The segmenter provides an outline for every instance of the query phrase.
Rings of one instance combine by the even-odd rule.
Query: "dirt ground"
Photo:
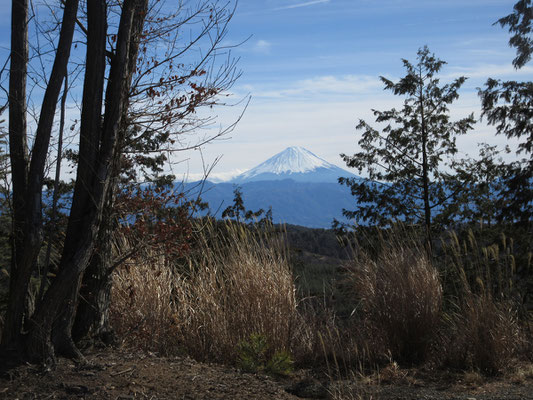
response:
[[[417,377],[415,373],[396,371],[388,378],[383,372],[381,384],[376,384],[375,380],[344,380],[331,383],[322,383],[305,371],[299,371],[289,378],[274,378],[258,374],[250,374],[225,366],[197,362],[187,358],[163,358],[151,355],[114,350],[101,350],[86,354],[88,364],[78,365],[69,360],[61,359],[52,371],[33,365],[23,365],[9,370],[0,377],[0,399],[123,399],[289,399],[307,398],[342,399],[393,399],[400,400],[421,399],[504,400],[533,399],[533,374],[519,375],[512,379],[483,380],[477,375],[459,375],[451,380],[449,376],[443,380]]]

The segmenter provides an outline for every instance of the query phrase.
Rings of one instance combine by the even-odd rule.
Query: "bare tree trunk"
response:
[[[106,3],[102,0],[98,0],[87,3],[88,24],[87,33],[86,72],[84,80],[78,167],[73,200],[66,235],[60,269],[65,268],[63,260],[72,257],[72,253],[79,249],[80,241],[80,235],[88,234],[87,240],[91,242],[91,231],[95,229],[97,214],[99,206],[97,197],[93,198],[92,193],[95,169],[98,164],[98,155],[100,147],[100,137],[102,128],[101,113],[105,72],[105,58],[107,25],[106,20]],[[77,277],[73,282],[54,322],[53,331],[53,343],[57,353],[68,357],[81,358],[81,354],[76,349],[71,339],[72,320],[71,315],[73,315],[77,306],[77,295],[81,282],[81,277]],[[93,244],[87,243],[88,251],[92,251]],[[85,229],[89,232],[79,232]],[[82,256],[84,260],[88,256]]]
[[[56,238],[57,220],[57,207],[59,199],[59,188],[61,168],[62,159],[63,155],[62,152],[65,117],[66,100],[68,92],[68,75],[65,74],[63,96],[62,94],[61,102],[60,121],[58,142],[57,147],[57,155],[55,175],[53,191],[52,207],[50,219],[50,226],[48,230],[48,241],[44,263],[44,268],[41,274],[41,279],[39,287],[39,292],[37,298],[38,301],[42,299],[45,290],[47,286],[47,278],[53,244]]]
[[[23,318],[25,300],[32,271],[42,240],[42,208],[41,199],[45,165],[57,101],[67,67],[71,47],[78,4],[78,0],[66,0],[58,47],[48,84],[45,92],[34,142],[29,170],[27,174],[27,162],[25,156],[26,131],[10,132],[10,140],[14,140],[14,147],[11,153],[13,169],[13,180],[18,182],[13,188],[13,196],[16,207],[20,207],[15,214],[14,262],[10,284],[10,294],[2,343],[8,346],[20,340]],[[19,26],[19,21],[13,21],[13,30],[19,29],[23,31],[22,36],[15,32],[16,40],[23,41],[23,45],[15,44],[15,53],[20,51],[20,45],[27,53],[27,3],[22,1],[14,1],[14,20],[21,18],[24,26]],[[15,96],[22,85],[18,82],[14,87]],[[25,114],[25,107],[20,107],[14,111]],[[14,115],[19,124],[25,117]],[[27,60],[27,56],[21,56],[20,62]],[[26,67],[19,66],[26,74]]]
[[[112,257],[112,238],[115,225],[113,218],[113,205],[114,193],[110,193],[107,197],[103,217],[98,234],[97,243],[82,282],[80,290],[80,298],[72,331],[73,338],[76,344],[82,340],[99,341],[105,344],[111,344],[114,340],[114,335],[109,323],[109,311],[111,300],[112,279],[111,275]]]
[[[9,84],[9,139],[13,192],[13,208],[14,212],[12,246],[12,258],[10,278],[10,293],[20,291],[16,286],[17,277],[19,273],[18,266],[20,264],[23,244],[25,192],[28,166],[28,153],[26,137],[26,82],[28,55],[28,35],[27,31],[28,9],[28,0],[12,0],[11,40],[10,69]],[[8,305],[8,310],[1,343],[5,346],[14,346],[18,340],[21,324],[24,304],[20,301],[16,302],[10,301]]]
[[[119,149],[121,120],[127,106],[128,94],[134,67],[129,61],[131,46],[137,47],[134,41],[136,29],[132,27],[143,26],[147,8],[147,0],[125,0],[122,7],[122,12],[118,31],[116,52],[113,56],[106,94],[104,119],[102,129],[96,129],[100,123],[101,100],[95,99],[93,91],[84,89],[86,85],[101,87],[104,79],[90,80],[87,76],[84,86],[78,171],[63,253],[58,274],[35,313],[26,343],[29,354],[40,361],[53,361],[55,356],[51,341],[52,329],[55,320],[63,306],[67,306],[64,320],[54,333],[54,344],[63,350],[76,352],[72,342],[70,329],[74,318],[73,308],[78,294],[77,287],[93,252],[106,194],[111,183],[113,161],[121,154]],[[105,56],[105,35],[101,35],[106,18],[105,2],[101,0],[88,1],[88,50],[87,75],[92,63],[96,63],[101,68],[101,62]],[[100,58],[94,59],[89,57],[89,49],[96,51]]]
[[[91,339],[96,339],[106,343],[113,341],[113,333],[109,324],[109,309],[111,301],[112,277],[112,238],[114,230],[114,208],[115,193],[118,183],[118,177],[120,173],[120,153],[112,161],[111,174],[111,179],[105,201],[103,217],[98,233],[97,244],[81,286],[80,299],[76,313],[73,329],[73,337],[76,343],[84,338]],[[144,21],[142,8],[144,7],[142,0],[137,6],[132,26],[131,37],[133,41],[129,49],[127,69],[132,76],[136,66],[138,48]],[[122,111],[121,126],[118,142],[118,147],[123,147],[127,126],[126,122],[128,108],[124,107]]]

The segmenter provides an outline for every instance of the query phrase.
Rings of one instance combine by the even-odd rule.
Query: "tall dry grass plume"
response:
[[[384,365],[412,365],[427,362],[465,370],[471,369],[488,374],[496,373],[527,352],[523,323],[528,320],[527,313],[519,314],[520,291],[517,287],[515,259],[508,240],[498,246],[480,246],[471,233],[462,241],[455,235],[429,252],[415,229],[399,226],[380,231],[368,241],[369,245],[355,247],[354,256],[345,269],[342,297],[328,299],[315,297],[297,298],[294,277],[290,267],[284,234],[272,226],[259,228],[227,221],[197,220],[191,253],[180,259],[144,252],[133,257],[115,273],[111,314],[113,326],[126,345],[167,354],[187,354],[197,359],[236,364],[244,360],[253,367],[266,368],[272,360],[283,361],[288,367],[293,359],[300,365],[322,368],[333,380],[355,371],[362,376],[368,371]],[[130,244],[123,238],[116,243],[124,254]],[[342,301],[343,314],[337,315],[338,301]],[[349,304],[353,310],[352,315],[343,315]]]
[[[255,333],[267,337],[269,352],[290,350],[297,319],[294,281],[287,259],[284,241],[280,234],[265,231],[230,222],[219,223],[209,220],[196,225],[196,245],[190,255],[182,261],[169,260],[162,256],[145,263],[142,256],[134,259],[116,273],[113,291],[113,321],[115,328],[130,344],[165,353],[185,352],[198,359],[234,363],[238,358],[239,344]]]
[[[188,276],[182,278],[176,292],[176,298],[179,305],[178,314],[183,345],[198,358],[225,361],[236,360],[239,343],[247,339],[253,334],[260,334],[267,338],[270,351],[290,350],[297,319],[296,301],[294,281],[287,258],[285,243],[281,234],[266,230],[256,229],[228,221],[221,225],[211,222],[207,223],[198,235],[199,247],[190,260]]]
[[[165,256],[149,250],[137,253],[129,259],[115,272],[113,277],[112,300],[110,311],[110,321],[118,336],[127,346],[134,346],[146,351],[155,351],[164,355],[174,354],[178,349],[179,342],[178,333],[179,322],[177,318],[178,303],[176,303],[175,292],[180,283],[180,277],[173,270]],[[124,236],[117,236],[114,241],[115,250],[120,254],[125,254],[129,252],[132,245]]]
[[[373,254],[360,248],[355,252],[353,261],[348,269],[347,279],[359,304],[355,311],[369,330],[367,334],[368,347],[375,353],[381,352],[381,358],[388,356],[397,361],[410,364],[422,362],[428,358],[430,350],[439,328],[443,295],[439,273],[432,263],[427,251],[416,236],[408,231],[406,227],[396,226],[385,236],[379,234],[378,250]]]
[[[468,368],[479,370],[486,374],[493,374],[503,371],[523,349],[525,345],[525,338],[518,314],[520,310],[522,297],[517,283],[515,259],[513,255],[512,242],[502,235],[499,242],[488,246],[480,246],[473,232],[468,230],[466,237],[461,241],[455,233],[450,233],[450,239],[443,244],[445,259],[445,282],[447,289],[447,311],[444,315],[448,329],[444,331],[443,346],[443,361],[446,365],[463,369]]]

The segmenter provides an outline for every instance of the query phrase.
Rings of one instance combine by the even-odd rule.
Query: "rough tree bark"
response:
[[[97,242],[88,267],[84,275],[80,292],[80,297],[72,330],[72,336],[75,343],[85,340],[96,340],[108,344],[113,342],[114,336],[109,323],[109,309],[111,302],[111,296],[112,280],[111,276],[112,260],[112,239],[114,228],[113,215],[113,194],[109,194],[104,209],[104,213],[98,234]]]
[[[80,229],[88,230],[92,229],[83,218],[95,218],[94,214],[99,205],[96,198],[91,197],[95,168],[97,167],[102,125],[101,120],[101,113],[105,72],[106,42],[107,27],[106,16],[106,5],[104,1],[99,0],[87,3],[87,37],[86,66],[83,91],[78,166],[72,206],[69,218],[60,269],[65,269],[64,259],[71,258],[79,245]],[[61,306],[53,327],[53,341],[56,352],[63,355],[77,358],[81,357],[70,339],[70,334],[72,322],[70,316],[75,310],[78,290],[80,285],[81,276],[76,278]]]
[[[28,153],[26,137],[26,84],[28,53],[28,35],[27,31],[28,5],[28,0],[12,0],[11,40],[10,68],[9,85],[9,135],[10,157],[12,175],[14,216],[13,221],[12,254],[10,293],[14,293],[18,291],[16,284],[18,272],[17,266],[21,263],[21,258],[23,245],[25,192],[28,166]],[[23,302],[10,302],[2,338],[2,345],[11,346],[17,341],[20,331],[20,323],[23,313]]]
[[[71,329],[73,340],[77,342],[85,338],[90,338],[100,340],[106,343],[113,340],[113,333],[109,325],[109,307],[111,302],[112,274],[112,248],[111,243],[114,230],[114,204],[116,187],[118,183],[118,176],[120,172],[120,154],[113,158],[110,174],[111,174],[110,183],[105,198],[104,214],[99,229],[96,248],[92,255],[87,271],[83,278],[80,290],[81,298],[76,310],[70,310],[74,315],[73,325]],[[137,55],[143,27],[144,11],[138,9],[132,24],[131,38],[132,42],[129,48],[127,71],[133,76],[137,62]],[[128,110],[127,106],[122,109],[121,126],[117,142],[119,148],[124,147],[125,131],[128,127],[125,122]],[[143,7],[142,2],[139,7]]]
[[[105,0],[94,0],[87,2],[87,58],[82,104],[78,169],[63,251],[57,275],[27,322],[27,333],[23,334],[24,302],[37,255],[42,241],[42,190],[44,170],[59,93],[67,70],[75,24],[77,20],[78,0],[66,0],[56,54],[42,104],[30,161],[27,157],[25,121],[25,81],[27,73],[27,0],[13,0],[13,38],[10,86],[10,155],[12,160],[13,194],[16,204],[14,253],[8,307],[2,341],[3,347],[8,348],[23,344],[28,359],[43,362],[53,362],[57,353],[76,357],[79,353],[70,338],[80,282],[87,267],[94,247],[106,197],[110,186],[113,166],[120,155],[121,120],[127,107],[129,89],[135,64],[129,61],[136,58],[138,48],[136,39],[143,26],[148,4],[148,0],[124,0],[116,40],[116,48],[111,60],[105,98],[105,109],[102,123],[103,95],[106,66],[107,13]]]
[[[57,101],[66,72],[71,48],[78,5],[78,0],[66,0],[58,45],[54,62],[48,84],[45,91],[40,113],[28,172],[28,161],[21,145],[26,141],[26,131],[10,131],[10,141],[15,140],[15,150],[10,154],[12,161],[12,176],[19,183],[13,186],[13,197],[17,207],[21,207],[14,216],[14,223],[15,229],[22,227],[22,231],[18,230],[16,234],[12,271],[10,282],[10,293],[2,342],[4,346],[10,347],[16,345],[20,342],[25,300],[27,294],[29,282],[42,240],[42,201],[41,197],[45,166]],[[25,7],[25,14],[21,11],[23,21],[27,13],[27,3],[15,0],[13,6],[20,9]],[[17,40],[25,40],[26,44],[21,46],[27,50],[27,31]],[[24,82],[16,84],[16,89],[20,89],[25,83],[25,77]],[[25,107],[15,109],[17,113],[25,112]],[[13,26],[18,28],[18,22],[13,21]],[[26,118],[19,115],[17,119]],[[15,49],[19,49],[19,45],[15,45]],[[27,65],[27,55],[25,59]],[[10,107],[10,116],[12,111]]]
[[[96,60],[97,66],[95,71],[87,72],[97,74],[98,80],[86,79],[87,85],[98,88],[96,93],[84,88],[80,140],[78,171],[62,257],[58,274],[52,283],[43,300],[36,309],[26,344],[27,351],[38,360],[53,360],[55,355],[51,342],[52,328],[57,316],[60,315],[60,322],[54,329],[54,344],[59,352],[70,356],[78,354],[71,338],[71,331],[80,281],[87,266],[94,247],[105,199],[111,181],[113,161],[121,154],[119,148],[121,119],[127,106],[128,93],[133,71],[128,61],[131,49],[134,45],[135,26],[143,24],[147,6],[147,0],[125,0],[122,7],[122,12],[118,31],[116,49],[112,59],[105,99],[105,110],[102,128],[98,130],[101,119],[101,98],[99,94],[104,81],[101,71],[101,63],[105,56],[105,35],[102,35],[106,18],[106,9],[104,0],[95,0],[88,3],[88,47],[87,68]],[[99,59],[95,60],[89,56],[89,51],[97,52]]]

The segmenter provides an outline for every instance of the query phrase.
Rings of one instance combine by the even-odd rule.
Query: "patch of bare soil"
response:
[[[50,371],[34,365],[23,365],[9,370],[0,379],[0,399],[111,399],[115,400],[138,399],[293,399],[303,398],[358,399],[410,400],[419,399],[506,400],[533,399],[533,379],[529,377],[512,382],[508,379],[488,381],[461,375],[454,379],[428,379],[412,373],[396,375],[393,379],[376,384],[374,380],[347,380],[324,384],[301,371],[289,379],[278,379],[258,374],[244,373],[236,369],[220,365],[200,363],[184,357],[164,358],[151,355],[113,350],[91,352],[86,355],[88,364],[78,365],[69,360],[59,359],[57,367]]]
[[[376,384],[375,378],[370,378],[355,380],[338,381],[331,384],[329,388],[335,400],[348,399],[413,400],[506,400],[533,399],[533,374],[531,365],[525,365],[523,369],[519,368],[510,372],[505,376],[486,378],[475,372],[459,373],[453,373],[445,371],[397,370],[392,373],[387,368],[380,372],[380,383]]]
[[[123,399],[281,399],[296,399],[283,389],[283,385],[266,376],[243,373],[235,369],[218,365],[199,363],[187,358],[162,358],[140,354],[111,351],[104,351],[87,355],[88,365],[77,365],[70,360],[60,359],[56,368],[50,371],[31,365],[20,366],[9,371],[7,376],[0,378],[0,399]]]

